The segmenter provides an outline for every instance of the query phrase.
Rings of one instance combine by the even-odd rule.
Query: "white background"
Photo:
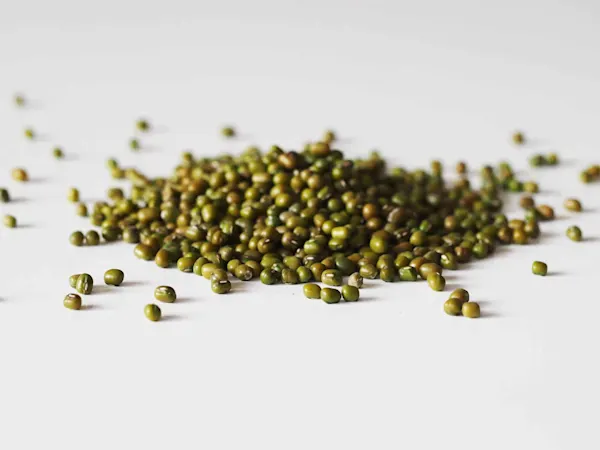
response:
[[[600,449],[597,427],[600,370],[597,360],[600,339],[598,284],[600,186],[579,184],[577,173],[589,163],[599,162],[600,46],[600,6],[594,1],[270,1],[234,2],[14,1],[0,0],[0,186],[8,186],[16,202],[0,206],[0,214],[15,214],[22,227],[0,230],[0,448],[330,449]],[[448,317],[441,310],[448,293],[435,293],[422,284],[367,283],[358,304],[327,305],[303,298],[300,287],[236,284],[232,295],[213,296],[206,280],[136,260],[127,244],[74,249],[67,242],[71,230],[91,228],[65,199],[68,186],[77,186],[86,202],[99,200],[113,183],[103,165],[110,156],[156,175],[168,174],[184,148],[205,156],[275,143],[295,149],[330,126],[341,135],[340,147],[357,156],[377,147],[385,156],[414,169],[438,156],[451,168],[460,158],[477,164],[510,160],[523,177],[541,182],[539,201],[555,206],[559,220],[544,225],[540,244],[500,250],[495,257],[449,275],[449,290],[462,285],[482,306],[481,320]],[[75,313],[62,307],[69,274],[91,272],[100,286],[85,301],[90,308]],[[162,307],[165,321],[153,324],[144,318],[143,309],[157,284],[173,285],[183,301]],[[535,151],[557,151],[564,162],[557,168],[529,171],[526,158]],[[155,126],[136,155],[127,148],[137,117],[148,117]],[[104,270],[121,267],[128,277],[124,287],[108,289],[100,283]],[[565,196],[580,196],[587,211],[576,216],[561,208]],[[508,140],[515,128],[525,129],[532,142],[526,149],[515,149]],[[217,131],[225,123],[234,123],[243,136],[235,141],[222,141]],[[580,224],[589,241],[575,244],[563,235],[568,225]],[[13,166],[26,166],[33,181],[16,185],[8,173]],[[535,258],[549,263],[550,277],[533,277],[530,267]],[[23,92],[32,103],[18,111],[11,102],[14,92]],[[50,151],[55,143],[65,147],[66,161],[54,162]],[[41,138],[31,144],[22,137],[25,126],[33,126]],[[514,197],[508,212],[518,214]]]

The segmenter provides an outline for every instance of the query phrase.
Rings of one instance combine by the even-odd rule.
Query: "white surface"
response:
[[[0,449],[52,448],[296,449],[600,449],[596,423],[600,371],[596,355],[600,336],[597,285],[598,242],[572,243],[563,236],[567,225],[579,223],[586,236],[599,238],[600,186],[579,184],[578,171],[599,156],[600,63],[598,59],[600,7],[593,1],[418,2],[392,1],[115,2],[52,1],[4,2],[0,12],[0,185],[6,185],[18,202],[0,206],[0,214],[13,213],[25,227],[0,231]],[[555,206],[560,219],[544,226],[541,244],[501,251],[497,256],[451,275],[448,287],[465,286],[488,317],[476,320],[447,317],[441,310],[447,293],[434,293],[424,285],[368,283],[360,303],[331,306],[304,299],[300,287],[236,285],[235,294],[213,297],[205,280],[135,260],[128,244],[75,249],[67,244],[70,231],[90,228],[65,199],[67,187],[78,186],[85,201],[99,200],[111,184],[103,164],[109,155],[158,175],[168,173],[185,147],[207,155],[274,143],[296,148],[331,126],[343,137],[342,147],[355,155],[376,147],[386,156],[413,168],[439,156],[450,166],[460,159],[482,163],[507,159],[525,171],[527,154],[557,149],[565,164],[529,175],[543,186],[538,200]],[[102,273],[111,266],[124,269],[129,286],[99,290],[86,300],[93,309],[72,313],[61,306],[70,273],[87,271],[101,284]],[[166,320],[155,325],[144,318],[143,309],[157,284],[173,285],[184,302],[161,306]],[[136,118],[146,116],[158,127],[144,142],[150,147],[134,155],[126,148]],[[507,139],[514,128],[524,128],[534,141],[525,151],[512,148]],[[574,217],[560,207],[566,195],[579,196],[590,211]],[[235,123],[244,136],[233,143],[220,140],[218,130],[223,123]],[[33,182],[21,185],[9,180],[9,167],[27,166]],[[530,267],[534,258],[548,262],[552,277],[532,277]],[[21,112],[11,105],[11,95],[22,90],[34,104]],[[21,134],[29,124],[44,136],[36,143],[25,142]],[[49,154],[53,144],[63,145],[69,159],[58,163]]]

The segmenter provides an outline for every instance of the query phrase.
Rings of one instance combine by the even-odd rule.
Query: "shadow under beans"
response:
[[[49,142],[50,140],[50,136],[48,133],[42,132],[44,133],[35,132],[34,141],[39,142]]]
[[[175,300],[174,304],[184,303],[188,303],[192,301],[192,298],[188,297],[179,297]]]
[[[529,245],[535,245],[539,243],[544,242],[551,239],[563,237],[565,233],[559,233],[547,231],[545,231],[541,233],[540,237],[530,243]]]
[[[451,282],[449,283],[447,282],[445,286],[444,292],[448,291],[446,292],[450,293],[455,290],[461,287],[460,284],[459,284],[455,282]]]
[[[230,280],[232,284],[232,288],[230,292],[225,295],[248,292],[248,290],[254,285],[255,287],[258,283],[259,285],[258,280],[244,281],[234,280]]]
[[[359,298],[358,302],[374,302],[381,301],[385,300],[386,299],[382,296],[378,296],[366,295],[364,297],[362,294]],[[357,302],[348,302],[342,299],[341,302],[346,304],[350,304],[357,303]]]
[[[374,302],[384,300],[384,298],[380,296],[367,295],[363,296],[361,291],[361,296],[360,296],[358,301],[349,301],[351,302],[345,301],[342,296],[340,302],[336,304],[338,305],[353,305],[357,303],[368,302]],[[314,299],[316,303],[317,302],[324,303],[323,301],[318,299]]]
[[[46,177],[35,176],[30,178],[29,179],[28,183],[37,184],[45,183],[46,182],[50,181],[50,179]]]
[[[558,168],[563,167],[572,167],[576,166],[578,162],[576,159],[572,158],[561,158],[559,154],[559,159]]]
[[[491,256],[495,256],[500,255],[511,252],[512,249],[507,245],[497,245],[493,252]],[[474,262],[479,261],[475,258],[474,257],[471,261],[471,262],[476,261]],[[462,267],[464,265],[469,263],[462,263],[460,266]]]
[[[552,189],[542,189],[544,188],[540,189],[539,194],[556,196],[560,195],[560,192],[557,191]]]
[[[170,314],[162,316],[161,318],[161,322],[175,322],[184,320],[184,317],[180,315],[176,314],[171,314],[170,312]]]
[[[243,140],[247,140],[246,141],[255,139],[254,138],[254,136],[249,133],[236,133],[236,135],[231,137],[222,137],[224,140],[232,142]]]
[[[530,150],[534,151],[543,152],[541,151],[548,152],[548,147],[552,144],[549,140],[541,138],[531,137],[527,137],[526,142],[522,145],[520,147]]]
[[[23,105],[21,109],[28,111],[39,111],[43,109],[43,104],[42,102],[38,100],[34,100],[27,98],[24,105]]]
[[[143,281],[125,281],[120,285],[123,287],[131,287],[148,285],[150,283]]]
[[[480,314],[480,318],[478,319],[486,319],[499,318],[503,317],[503,316],[496,312],[492,311],[488,311],[482,310]]]
[[[81,306],[81,310],[90,311],[95,310],[99,310],[103,309],[103,307],[99,305],[95,304],[85,304]]]
[[[582,242],[590,243],[593,242],[599,242],[600,240],[600,238],[593,236],[591,237],[584,237],[582,240]]]
[[[92,294],[97,294],[116,293],[118,288],[118,287],[114,286],[100,285],[94,286]]]
[[[562,271],[549,271],[546,276],[547,277],[559,277],[567,275],[567,273]]]
[[[136,153],[144,154],[145,153],[157,153],[161,151],[162,150],[159,146],[151,144],[142,144],[139,150],[136,151]]]
[[[17,198],[13,198],[7,203],[16,204],[21,204],[30,203],[32,200],[30,198],[22,197],[15,197]]]
[[[577,214],[594,213],[598,213],[599,211],[599,209],[598,208],[590,207],[586,207],[584,206],[582,210]]]

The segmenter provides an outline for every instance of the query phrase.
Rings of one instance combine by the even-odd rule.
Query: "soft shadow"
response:
[[[511,248],[507,245],[498,245],[495,249],[493,255],[500,255],[511,252]],[[462,266],[464,263],[460,265]]]
[[[566,158],[564,159],[559,156],[559,162],[558,167],[571,167],[575,166],[578,162],[576,159],[570,158]]]
[[[180,298],[178,297],[174,303],[187,303],[191,301],[193,300],[189,297],[184,297]]]
[[[28,98],[27,97],[25,103],[21,109],[23,110],[34,111],[38,111],[43,109],[43,103],[39,100],[32,99]]]
[[[35,184],[44,183],[49,181],[49,178],[45,177],[31,177],[28,182],[31,183]]]
[[[92,293],[95,294],[111,293],[115,293],[117,287],[113,286],[99,285],[98,286],[94,286]]]
[[[595,208],[583,207],[583,210],[579,213],[596,213],[598,212],[598,208]]]
[[[103,309],[103,307],[99,305],[95,304],[85,304],[81,306],[81,310],[87,310],[85,311],[94,310],[99,310]]]
[[[163,150],[159,147],[155,145],[151,144],[143,144],[142,142],[140,150],[136,152],[141,154],[148,153],[157,153]]]
[[[100,247],[110,245],[114,245],[120,243],[122,243],[122,241],[116,241],[110,242],[103,240],[94,246],[90,246],[87,248]]]
[[[232,137],[223,137],[226,141],[233,142],[243,140],[247,141],[254,140],[255,140],[255,137],[249,133],[236,133],[236,135]]]
[[[527,175],[526,171],[520,170],[514,170],[513,174],[515,178],[521,179],[527,176]],[[480,172],[475,171],[474,173],[478,174]],[[511,192],[507,192],[507,194],[511,194]]]
[[[47,133],[42,133],[36,132],[34,137],[34,141],[39,142],[49,142],[50,140],[50,135]]]
[[[555,238],[561,236],[565,236],[563,235],[565,234],[556,232],[550,231],[542,231],[539,237],[536,241],[541,240],[543,240],[547,238]]]
[[[591,237],[585,237],[581,240],[584,242],[596,242],[600,241],[600,238],[593,236]]]
[[[131,287],[148,285],[148,282],[142,281],[124,281],[121,286],[127,287]]]
[[[565,272],[559,271],[549,271],[546,276],[547,277],[558,277],[562,276],[567,275]]]
[[[396,280],[395,282],[391,283],[383,282],[378,278],[376,279],[364,279],[363,285],[360,289],[362,293],[363,288],[364,289],[372,290],[381,289],[390,284],[403,283],[415,283],[411,281],[409,282]],[[421,282],[426,281],[418,277],[416,282]],[[337,289],[341,289],[341,286],[331,286]],[[323,285],[323,287],[328,287],[330,286]]]
[[[23,197],[19,197],[11,199],[9,203],[19,204],[28,203],[32,201],[31,199]]]
[[[232,282],[232,288],[230,292],[227,295],[231,294],[247,292],[250,286],[252,285],[248,284],[253,280],[249,281],[242,281]]]
[[[342,296],[340,303],[349,304],[354,304],[364,302],[372,302],[381,301],[385,299],[386,298],[382,296],[372,295],[368,295],[372,293],[370,293],[366,295],[363,295],[363,290],[361,287],[360,292],[360,296],[358,301],[354,302],[349,302],[345,301]],[[316,299],[316,301],[321,301],[317,299]]]
[[[368,296],[361,296],[358,301],[359,303],[362,302],[372,302],[379,301],[383,300],[383,298],[379,296],[370,296],[366,295]],[[349,302],[343,301],[343,303],[351,304],[358,303],[356,302]]]
[[[70,153],[66,153],[62,159],[63,162],[67,162],[76,161],[80,159],[78,155]]]
[[[31,224],[29,223],[25,223],[23,224],[19,224],[17,225],[17,229],[30,229],[35,227]]]
[[[480,319],[497,318],[499,318],[504,317],[498,313],[491,311],[482,311],[480,315]]]
[[[169,315],[162,316],[161,319],[162,322],[175,322],[179,321],[184,320],[184,317],[180,315],[174,314],[167,314]]]
[[[445,291],[451,292],[461,287],[458,283],[453,282],[451,283],[446,283],[444,291],[441,292],[447,292]]]

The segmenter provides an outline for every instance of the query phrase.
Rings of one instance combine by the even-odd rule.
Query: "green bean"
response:
[[[10,196],[8,190],[4,188],[0,188],[0,203],[8,203],[10,200]]]
[[[461,314],[463,302],[456,298],[450,297],[444,304],[444,311],[446,314],[456,316]]]
[[[342,286],[342,276],[341,272],[335,269],[326,269],[322,274],[321,278],[321,282],[330,286]]]
[[[76,289],[80,294],[89,295],[92,293],[93,287],[93,278],[89,274],[83,273],[78,278],[76,284]]]
[[[582,206],[580,201],[576,199],[572,198],[569,198],[565,200],[564,205],[565,209],[566,209],[573,212],[581,212],[582,210]]]
[[[80,310],[82,305],[82,300],[80,296],[72,293],[67,295],[64,299],[63,304],[66,308],[73,310]]]
[[[211,282],[211,288],[214,293],[219,294],[225,294],[230,292],[232,287],[231,281],[227,280],[217,280]]]
[[[272,285],[277,283],[278,278],[275,274],[275,273],[272,269],[268,268],[269,269],[264,269],[261,271],[260,278],[261,283],[268,285]]]
[[[69,285],[74,289],[76,288],[76,284],[80,274],[74,274],[69,277]]]
[[[427,277],[427,282],[431,289],[435,291],[443,291],[445,287],[446,282],[444,277],[440,274],[435,272],[434,273],[430,273]]]
[[[94,230],[89,230],[85,235],[85,244],[91,246],[95,246],[100,244],[100,235]]]
[[[229,138],[235,137],[236,133],[234,128],[230,126],[226,126],[221,129],[221,133],[224,137]]]
[[[104,281],[106,285],[120,286],[123,283],[124,279],[124,272],[118,269],[111,269],[107,271],[106,271],[104,275]]]
[[[360,296],[360,293],[358,288],[353,286],[348,285],[344,285],[341,290],[341,293],[343,297],[346,302],[351,302],[358,301]]]
[[[480,307],[478,303],[472,302],[467,302],[462,304],[462,314],[464,317],[471,318],[476,318],[480,317]]]
[[[80,231],[75,231],[70,235],[69,240],[70,243],[75,246],[81,246],[85,243],[85,238],[84,234]]]
[[[468,302],[470,297],[469,292],[464,289],[460,288],[457,289],[456,289],[450,294],[450,298],[454,298],[459,300],[461,303]]]
[[[15,168],[11,170],[11,175],[14,180],[20,182],[25,182],[29,181],[29,178],[28,173],[25,169],[21,168]]]
[[[535,275],[546,276],[548,268],[546,263],[545,263],[538,261],[534,261],[532,265],[532,273]]]
[[[320,292],[320,296],[323,301],[328,304],[339,303],[341,299],[341,295],[340,291],[337,290],[332,288],[322,288]]]
[[[136,128],[140,131],[145,132],[149,130],[150,129],[150,125],[148,121],[144,119],[141,119],[136,122]]]
[[[514,133],[513,133],[512,137],[513,143],[515,143],[517,145],[521,145],[525,144],[526,140],[525,136],[523,132],[518,131]]]
[[[177,296],[175,291],[172,287],[168,286],[159,286],[155,288],[154,295],[155,299],[167,303],[172,303],[176,301]]]
[[[571,226],[567,229],[566,234],[569,239],[573,241],[578,242],[582,240],[582,233],[581,229],[577,226]]]
[[[305,297],[309,299],[320,299],[321,297],[321,289],[318,285],[310,283],[304,285],[303,290]]]
[[[147,318],[151,321],[156,322],[160,320],[162,315],[161,310],[157,305],[153,304],[147,304],[144,309],[144,313],[146,317]]]
[[[354,272],[348,279],[348,285],[351,286],[361,289],[363,285],[363,278],[358,272]]]
[[[417,273],[416,269],[410,266],[406,267],[403,267],[399,269],[399,277],[401,281],[417,281],[418,274]]]
[[[5,215],[3,219],[4,226],[8,228],[15,228],[17,225],[17,221],[15,217],[11,215]]]

